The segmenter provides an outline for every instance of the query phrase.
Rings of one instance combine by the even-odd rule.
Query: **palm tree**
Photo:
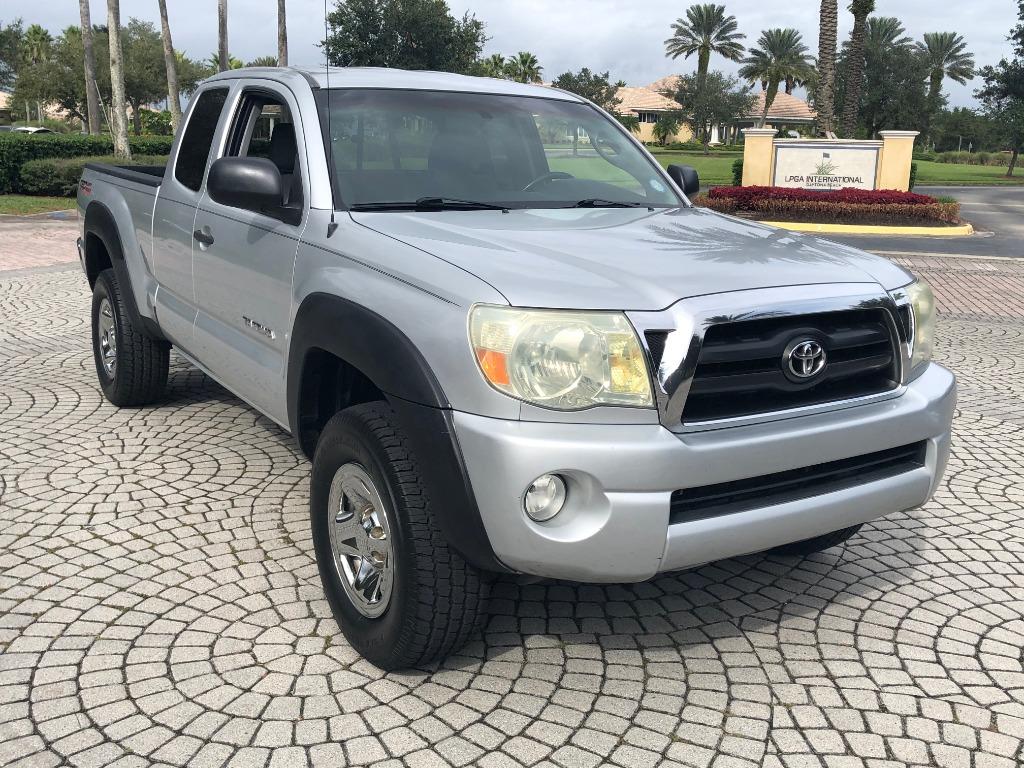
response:
[[[109,40],[108,44],[112,90],[111,127],[113,136],[115,158],[126,160],[132,159],[128,139],[122,47],[119,6],[119,0],[107,0],[107,23]]]
[[[834,130],[835,108],[835,69],[837,50],[838,12],[838,0],[821,0],[819,23],[818,81],[814,99],[820,128],[826,134]]]
[[[245,64],[246,67],[278,67],[279,57],[269,55],[265,55],[252,60]]]
[[[914,41],[906,34],[906,30],[898,18],[894,17],[874,17],[867,18],[865,34],[865,55],[869,52],[875,56],[880,57],[893,50],[909,47]]]
[[[803,44],[801,33],[794,29],[775,28],[763,31],[757,42],[758,47],[750,49],[747,57],[743,59],[739,75],[753,84],[760,81],[765,94],[764,107],[757,127],[763,127],[769,110],[778,92],[779,84],[791,82],[803,82],[810,76],[813,70],[807,46]]]
[[[542,69],[536,56],[529,52],[521,51],[507,61],[505,71],[512,80],[523,83],[532,83],[541,82],[541,75]]]
[[[81,30],[83,45],[84,70],[87,110],[87,129],[90,134],[96,135],[100,133],[101,125],[96,78],[95,59],[93,45],[93,31],[92,27],[89,0],[79,0]]]
[[[497,78],[504,78],[506,75],[506,71],[508,63],[502,54],[495,53],[480,62],[482,76]]]
[[[690,6],[686,12],[686,19],[678,18],[672,26],[673,36],[665,40],[666,52],[673,59],[680,57],[688,58],[695,53],[698,59],[697,76],[697,89],[701,90],[705,82],[711,53],[715,53],[733,61],[739,61],[744,53],[744,47],[739,41],[745,38],[744,34],[737,32],[738,26],[735,16],[725,16],[725,5],[701,4]]]
[[[966,50],[966,42],[962,36],[954,32],[924,33],[924,42],[918,42],[915,47],[928,64],[929,70],[929,89],[928,98],[931,114],[937,110],[941,93],[942,80],[946,77],[960,84],[964,84],[975,76],[975,62],[972,54]]]
[[[230,65],[228,49],[227,8],[227,0],[218,0],[218,55],[217,70],[222,72],[228,70]]]
[[[288,48],[287,35],[286,12],[286,0],[278,0],[277,30],[278,44],[278,49],[277,66],[288,66]]]
[[[50,57],[53,38],[47,30],[38,24],[32,24],[25,32],[22,41],[22,54],[26,64],[37,65],[45,63]]]
[[[855,18],[850,40],[850,55],[848,61],[846,76],[846,90],[841,123],[841,131],[844,137],[852,137],[856,130],[858,119],[865,59],[864,52],[867,18],[874,10],[876,0],[852,0],[849,9]]]
[[[221,56],[220,52],[213,52],[204,62],[208,71],[211,70],[214,72],[239,69],[245,66],[244,62],[233,55],[227,53],[227,66],[221,70]]]
[[[171,116],[172,130],[176,135],[182,118],[180,102],[180,88],[178,79],[177,60],[173,47],[167,12],[166,0],[158,0],[159,11],[161,23],[163,50],[168,92],[168,105]],[[89,0],[81,0],[86,3]]]

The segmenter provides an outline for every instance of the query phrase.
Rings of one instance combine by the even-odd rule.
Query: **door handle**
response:
[[[193,238],[202,245],[207,246],[213,245],[214,241],[212,234],[208,234],[198,229],[193,231]]]

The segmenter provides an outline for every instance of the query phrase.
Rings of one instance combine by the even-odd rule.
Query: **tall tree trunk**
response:
[[[865,42],[867,13],[855,15],[850,47],[846,80],[846,88],[841,127],[842,133],[845,138],[850,138],[855,135],[858,121],[862,84],[865,62],[864,46]]]
[[[158,0],[161,23],[163,49],[168,91],[168,106],[171,114],[172,132],[176,135],[181,121],[180,88],[177,73],[177,62],[173,46],[166,5],[166,0]]]
[[[779,82],[773,81],[768,83],[768,86],[765,92],[765,101],[763,110],[758,122],[757,128],[763,128],[765,124],[770,108],[778,92]]]
[[[1012,152],[1012,153],[1008,169],[1006,175],[1008,178],[1013,176],[1013,173],[1018,160],[1019,153],[1019,149],[1015,147]]]
[[[89,133],[95,135],[100,133],[101,125],[96,82],[96,73],[93,42],[93,32],[91,22],[89,0],[79,0],[81,29],[84,53],[84,69],[87,111],[87,129]]]
[[[278,0],[278,33],[277,37],[278,41],[278,65],[283,67],[288,65],[288,49],[287,34],[286,11],[286,0]]]
[[[141,108],[141,104],[136,102],[131,102],[132,112],[133,133],[137,136],[142,135]]]
[[[113,134],[114,150],[115,158],[130,161],[131,155],[128,139],[122,50],[119,5],[119,0],[107,0],[107,8],[109,44],[109,52],[112,92],[111,126]]]
[[[698,93],[702,93],[706,81],[710,58],[710,49],[702,47],[698,53],[698,63],[696,88]]]
[[[926,144],[927,146],[933,142],[932,129],[934,121],[940,111],[941,89],[944,73],[942,69],[935,69],[931,71],[929,78],[929,87],[927,99],[927,113],[924,121]]]
[[[835,113],[835,65],[837,45],[838,10],[837,0],[822,0],[820,5],[818,70],[819,82],[815,94],[815,107],[821,132],[834,131]]]
[[[228,38],[227,23],[227,0],[218,0],[218,49],[219,71],[223,72],[229,70]]]

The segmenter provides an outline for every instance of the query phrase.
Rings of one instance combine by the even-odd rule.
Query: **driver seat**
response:
[[[439,189],[429,193],[451,197],[464,197],[492,196],[496,189],[496,176],[491,154],[480,120],[465,121],[447,120],[433,139],[427,160],[427,169],[433,182],[438,184]]]

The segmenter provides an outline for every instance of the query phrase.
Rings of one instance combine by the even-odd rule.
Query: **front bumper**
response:
[[[950,427],[956,400],[955,379],[946,368],[933,364],[897,398],[823,413],[721,430],[676,434],[659,425],[617,425],[507,421],[457,412],[453,421],[487,535],[499,560],[514,571],[545,577],[591,582],[643,581],[660,572],[677,570],[817,536],[923,504],[935,490],[944,470],[950,447]],[[829,462],[917,442],[927,441],[925,466],[896,476],[817,496],[696,521],[669,525],[670,497],[676,489],[721,483]],[[522,510],[522,493],[538,475],[556,471],[566,477],[570,493],[564,510],[551,521],[536,524]]]

